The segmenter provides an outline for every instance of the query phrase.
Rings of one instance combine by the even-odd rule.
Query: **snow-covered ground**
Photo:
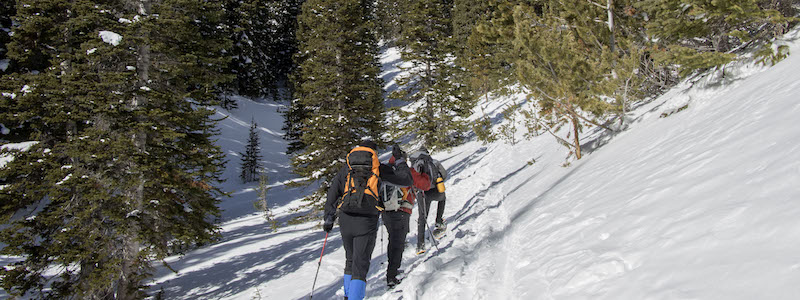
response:
[[[794,31],[786,37],[794,55],[770,68],[741,63],[727,66],[724,77],[718,72],[679,85],[663,96],[638,106],[629,116],[632,121],[627,131],[611,134],[597,130],[586,131],[582,142],[588,147],[584,158],[564,166],[567,150],[547,134],[514,144],[469,142],[450,151],[433,155],[449,169],[447,208],[448,234],[431,251],[416,257],[411,247],[416,239],[416,211],[413,216],[403,266],[407,277],[392,293],[385,290],[386,232],[379,233],[366,290],[369,299],[796,299],[800,293],[800,153],[800,71],[800,33]],[[283,120],[277,103],[241,99],[238,110],[220,112],[220,143],[229,158],[223,188],[233,196],[223,200],[223,241],[166,260],[178,273],[159,266],[152,282],[152,293],[162,292],[163,299],[307,299],[311,292],[325,235],[316,222],[285,226],[274,232],[252,203],[256,200],[255,184],[239,182],[239,153],[244,151],[251,117],[258,123],[265,166],[270,170],[270,207],[284,225],[302,204],[299,199],[314,189],[286,188],[282,184],[293,179],[280,130]],[[328,238],[314,292],[316,299],[340,299],[344,255],[337,226]],[[388,90],[393,88],[392,79],[402,73],[398,52],[390,48],[381,58]],[[523,94],[495,98],[482,106],[493,120],[502,121],[501,110],[510,102],[523,103]]]
[[[718,72],[681,84],[662,96],[631,111],[629,130],[612,135],[595,129],[584,134],[587,156],[564,167],[566,152],[549,134],[512,144],[471,142],[436,156],[449,170],[447,208],[448,233],[437,247],[418,257],[411,251],[417,234],[412,230],[403,263],[407,277],[392,293],[385,290],[386,233],[379,233],[368,281],[367,296],[372,299],[796,299],[800,292],[800,173],[800,128],[796,123],[800,110],[800,55],[793,55],[770,69],[742,62],[727,67],[724,77]],[[309,297],[325,234],[314,224],[288,225],[273,233],[260,215],[249,213],[254,192],[241,192],[223,203],[230,220],[224,224],[224,241],[168,260],[179,274],[161,269],[153,284],[169,299],[304,299]],[[226,151],[243,149],[250,114],[254,114],[265,130],[261,138],[274,139],[264,156],[274,165],[276,181],[289,180],[286,158],[280,156],[279,124],[274,105],[250,103],[223,126]],[[340,298],[344,253],[336,227],[328,239],[313,296],[322,299]],[[303,191],[281,190],[272,194],[279,215],[296,206]],[[523,102],[524,95],[512,95],[482,104],[495,120],[509,101]],[[382,59],[387,77],[400,62],[395,55],[385,54]],[[800,34],[796,31],[787,36],[792,53],[800,53]],[[416,228],[416,212],[411,219],[411,229]]]

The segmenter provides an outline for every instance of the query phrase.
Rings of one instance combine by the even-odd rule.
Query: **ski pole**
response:
[[[433,244],[437,250],[438,251],[439,250],[437,241],[436,241],[430,228],[427,222],[427,219],[429,211],[427,209],[427,197],[423,191],[422,194],[422,206],[421,208],[423,212],[425,218],[424,219],[425,228],[428,230],[429,236]]]
[[[312,299],[315,286],[317,279],[318,274],[321,264],[322,259],[327,241],[328,236],[329,232],[326,232],[326,234],[323,245],[322,250],[320,255],[320,259],[318,263],[318,267],[316,271],[311,293],[309,299]]]

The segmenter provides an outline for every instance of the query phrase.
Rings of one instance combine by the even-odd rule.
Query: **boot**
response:
[[[390,278],[387,278],[387,285],[390,289],[394,287],[402,281],[397,278],[398,277],[394,277]]]
[[[365,296],[366,288],[366,283],[364,280],[354,279],[355,280],[351,280],[350,285],[348,299],[351,300],[363,300]]]
[[[426,251],[424,243],[422,244],[418,244],[416,250],[416,254],[419,255],[423,254]]]
[[[350,286],[352,278],[352,275],[346,274],[343,277],[344,298],[344,299],[348,299],[349,293],[348,293]]]

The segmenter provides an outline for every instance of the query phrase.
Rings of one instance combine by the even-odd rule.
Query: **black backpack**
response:
[[[366,147],[355,147],[347,156],[346,162],[348,170],[344,191],[338,207],[341,211],[352,213],[369,214],[376,214],[383,210],[383,204],[379,197],[378,187],[380,182],[379,173],[379,168],[380,164],[377,155],[373,149]]]

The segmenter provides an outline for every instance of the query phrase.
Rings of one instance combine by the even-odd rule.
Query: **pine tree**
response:
[[[7,45],[10,40],[10,35],[12,24],[11,18],[15,15],[16,8],[15,10],[14,2],[10,1],[6,1],[0,4],[0,75],[12,72],[14,66],[10,66],[11,62],[7,55]]]
[[[455,0],[453,14],[453,36],[455,51],[456,78],[457,82],[466,87],[461,96],[476,101],[483,97],[486,102],[490,100],[489,93],[511,84],[513,73],[511,66],[511,49],[502,43],[492,40],[480,32],[479,26],[488,26],[497,7],[488,2],[461,0]],[[477,122],[472,123],[472,130],[478,139],[487,142],[491,141],[496,137],[491,131],[492,122],[485,114]],[[484,108],[480,106],[481,112],[484,112]]]
[[[784,33],[795,12],[787,8],[789,1],[724,0],[726,1],[670,0],[647,0],[636,3],[634,7],[647,14],[648,21],[646,25],[648,34],[652,36],[660,50],[654,53],[655,58],[662,61],[681,65],[681,75],[687,75],[696,70],[722,65],[734,59],[736,55],[731,52],[753,45],[759,46],[778,35]]]
[[[403,17],[404,14],[409,1],[407,0],[378,0],[376,7],[376,24],[378,37],[387,42],[393,42],[400,38],[403,27],[406,22]]]
[[[284,125],[282,128],[284,131],[283,139],[288,141],[287,154],[291,155],[302,151],[306,146],[302,139],[302,137],[306,129],[304,121],[309,115],[309,111],[301,104],[300,99],[293,99],[287,107],[282,113],[284,117]]]
[[[152,260],[161,260],[174,251],[213,240],[216,235],[217,198],[221,193],[214,185],[220,178],[223,154],[211,141],[215,131],[209,106],[217,103],[216,90],[228,78],[223,74],[228,58],[222,53],[231,46],[219,28],[221,7],[214,3],[188,0],[138,1],[58,1],[20,0],[9,55],[22,66],[22,72],[3,76],[2,92],[15,97],[4,97],[2,118],[26,134],[25,139],[39,142],[28,151],[12,153],[14,160],[0,170],[0,176],[9,185],[2,190],[0,214],[11,223],[0,234],[4,246],[1,254],[21,256],[23,260],[0,269],[3,287],[9,294],[36,298],[127,299],[144,298],[143,283],[150,273]],[[44,274],[58,269],[57,277]]]
[[[254,97],[258,96],[271,95],[275,98],[281,98],[277,91],[279,86],[285,85],[288,75],[293,68],[292,57],[296,52],[296,42],[295,38],[296,20],[301,0],[228,0],[226,4],[226,24],[231,29],[235,42],[232,50],[233,56],[231,63],[231,70],[236,76],[234,89],[240,94]]]
[[[296,123],[286,125],[297,130],[303,151],[292,158],[294,172],[305,178],[307,184],[319,180],[323,182],[321,190],[328,188],[325,183],[338,171],[347,152],[362,138],[380,139],[380,135],[383,131],[383,101],[377,54],[378,49],[372,16],[374,8],[372,1],[350,0],[310,0],[303,3],[298,29],[299,53],[297,57],[298,66],[294,76],[295,93],[291,111],[297,113]]]
[[[242,161],[241,164],[242,171],[240,177],[244,183],[245,183],[257,180],[261,166],[260,162],[261,158],[259,140],[258,134],[256,130],[258,125],[252,119],[249,133],[248,142],[245,149],[245,153],[240,153]]]
[[[529,90],[536,101],[536,112],[526,112],[534,131],[544,130],[550,133],[562,144],[568,147],[578,160],[582,157],[580,134],[585,125],[603,126],[598,121],[614,106],[607,100],[613,98],[619,87],[617,72],[617,54],[610,45],[610,31],[606,21],[607,11],[589,1],[542,1],[531,4],[501,5],[501,17],[492,21],[493,27],[483,27],[483,31],[513,46],[517,54],[514,65],[518,81]],[[557,135],[557,130],[568,123],[571,128],[566,137]]]
[[[451,59],[453,48],[450,38],[452,31],[451,17],[452,1],[444,0],[409,0],[408,9],[403,17],[406,22],[403,27],[402,36],[398,43],[401,48],[403,60],[410,62],[414,65],[409,70],[409,75],[397,81],[401,89],[395,92],[392,97],[419,103],[408,123],[396,125],[400,128],[399,135],[414,134],[429,149],[434,150],[449,147],[458,143],[466,129],[463,117],[469,115],[472,105],[471,99],[460,97],[462,86],[456,82],[455,71]]]

